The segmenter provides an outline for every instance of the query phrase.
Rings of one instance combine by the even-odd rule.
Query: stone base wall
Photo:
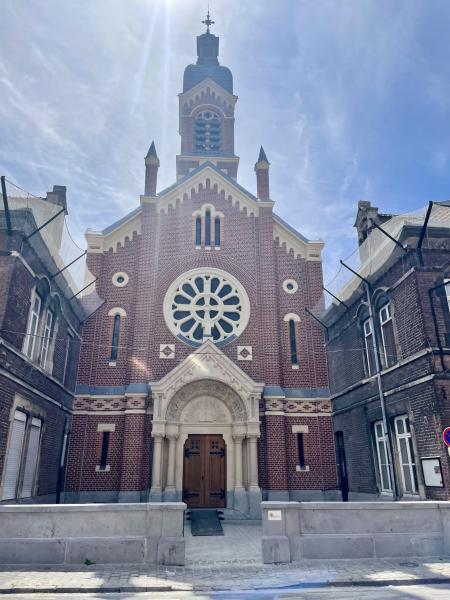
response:
[[[185,564],[184,512],[186,507],[185,503],[144,504],[28,505],[0,505],[0,564],[83,564],[87,560],[97,564],[119,563],[181,565]]]
[[[318,502],[262,502],[263,522],[262,550],[264,563],[287,563],[302,559],[333,559],[450,556],[450,502],[354,502],[350,503]]]

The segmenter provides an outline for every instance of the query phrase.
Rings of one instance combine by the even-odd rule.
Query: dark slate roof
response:
[[[104,235],[106,235],[115,230],[115,229],[141,212],[141,206],[140,206],[135,209],[120,219],[116,221],[107,227],[103,230],[100,232]]]
[[[187,66],[184,72],[183,83],[183,93],[188,91],[205,79],[210,78],[232,95],[233,93],[233,78],[230,69],[224,66],[218,65],[202,65],[192,64]]]
[[[278,222],[278,223],[286,228],[294,235],[306,243],[310,242],[310,240],[304,236],[291,226],[285,221],[282,218],[275,214],[273,214],[274,220]]]
[[[157,155],[154,141],[153,140],[148,151],[146,158],[153,157],[158,158]]]
[[[232,95],[233,93],[233,79],[231,71],[226,67],[220,65],[218,60],[219,48],[219,38],[208,31],[197,37],[197,63],[189,65],[185,69],[183,81],[183,93],[185,93],[205,79],[210,78]]]
[[[267,157],[263,148],[261,145],[258,160],[258,162],[262,162],[264,161],[268,163],[269,163]]]

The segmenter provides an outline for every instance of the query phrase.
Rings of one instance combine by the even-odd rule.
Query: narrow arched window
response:
[[[201,218],[200,216],[197,216],[195,222],[195,245],[197,246],[201,246],[201,231],[202,227]]]
[[[296,336],[296,324],[294,320],[290,318],[289,323],[289,333],[290,349],[291,365],[298,365],[297,341]]]
[[[120,324],[121,318],[119,314],[116,314],[114,317],[112,337],[111,351],[110,360],[112,361],[116,361],[118,356],[119,343],[120,333]]]
[[[221,246],[221,228],[220,217],[216,217],[215,219],[214,226],[215,230],[214,231],[215,246],[216,248]]]
[[[211,247],[211,214],[209,210],[205,212],[205,246],[209,247],[210,245]]]

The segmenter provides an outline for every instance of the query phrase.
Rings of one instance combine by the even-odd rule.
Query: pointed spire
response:
[[[270,165],[262,145],[260,148],[260,150],[258,160],[257,162],[259,163],[261,162],[265,162],[269,164]]]
[[[158,158],[154,141],[153,140],[146,156],[146,159],[152,157],[157,159]]]
[[[270,199],[269,180],[269,170],[270,164],[268,160],[264,150],[261,145],[257,163],[255,165],[255,169],[257,181],[257,197],[261,200],[265,201]]]
[[[151,144],[145,159],[145,195],[154,196],[156,195],[157,179],[158,169],[160,165],[159,157],[158,158],[154,141],[153,140]]]

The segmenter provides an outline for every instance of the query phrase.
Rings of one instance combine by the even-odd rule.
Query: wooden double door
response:
[[[183,493],[183,501],[191,508],[224,508],[226,501],[226,447],[222,435],[188,435],[184,448]]]

